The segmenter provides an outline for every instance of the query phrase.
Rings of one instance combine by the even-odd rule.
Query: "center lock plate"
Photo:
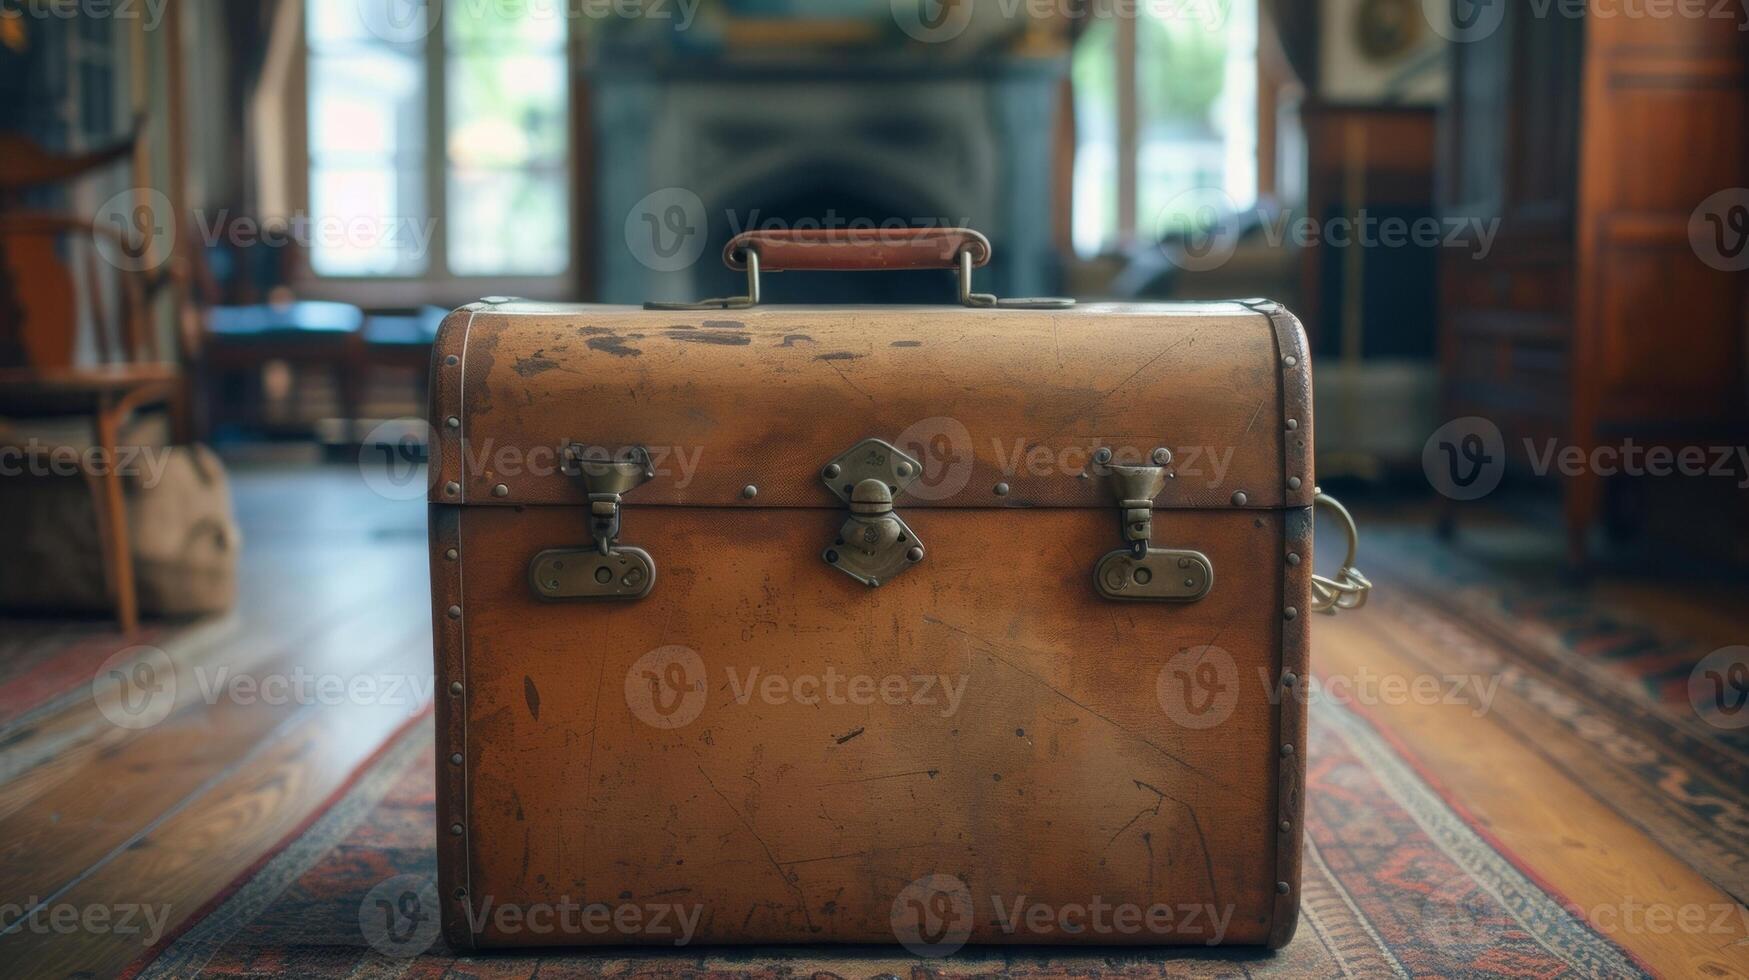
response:
[[[913,531],[894,511],[894,499],[921,476],[921,463],[892,445],[878,439],[866,439],[825,466],[820,473],[826,486],[852,511],[833,544],[822,551],[822,558],[830,565],[871,587],[878,587],[923,559],[926,552]]]

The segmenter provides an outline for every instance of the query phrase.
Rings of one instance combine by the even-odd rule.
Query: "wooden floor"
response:
[[[236,613],[177,631],[162,646],[178,672],[173,709],[160,723],[136,731],[110,722],[88,686],[0,734],[0,974],[110,976],[139,955],[156,928],[172,929],[313,812],[379,744],[416,712],[431,683],[423,503],[386,501],[366,488],[354,467],[239,466],[233,474],[246,539],[241,601]],[[1582,908],[1735,903],[1485,716],[1477,717],[1464,705],[1403,705],[1369,712],[1499,842],[1528,863],[1533,874]],[[1740,587],[1605,577],[1595,587],[1610,600],[1729,646],[1749,636]],[[1665,976],[1749,976],[1749,913],[1723,934],[1639,928],[1610,930],[1611,937]],[[1363,614],[1317,620],[1317,673],[1416,672],[1401,651],[1417,638],[1390,634],[1378,619]],[[352,677],[376,678],[379,694],[353,698],[303,697],[284,704],[234,694],[233,679]],[[1525,560],[1523,528],[1513,531],[1513,561]],[[1560,540],[1527,539],[1558,557]],[[1476,530],[1476,548],[1486,554],[1492,531]],[[93,910],[116,921],[93,927]],[[124,915],[141,931],[122,931]]]

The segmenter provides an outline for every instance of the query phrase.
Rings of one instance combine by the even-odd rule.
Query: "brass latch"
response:
[[[878,587],[923,559],[925,553],[921,542],[894,510],[894,498],[919,478],[922,467],[916,460],[882,440],[868,438],[823,468],[821,477],[831,491],[849,506],[851,513],[834,543],[821,554],[827,563],[871,587]]]
[[[557,549],[539,552],[530,564],[530,582],[537,596],[547,599],[609,598],[613,599],[637,599],[649,594],[657,574],[652,557],[641,548],[620,545],[622,496],[655,477],[648,451],[636,446],[611,459],[573,443],[565,448],[562,463],[564,472],[583,481],[591,507],[589,519],[593,549]]]
[[[1190,602],[1204,597],[1213,586],[1212,562],[1202,553],[1191,550],[1153,548],[1151,543],[1153,503],[1165,486],[1171,454],[1165,448],[1154,451],[1153,458],[1159,465],[1127,465],[1112,463],[1110,450],[1100,450],[1095,457],[1097,470],[1110,480],[1120,509],[1121,535],[1127,547],[1107,554],[1095,565],[1094,582],[1101,595],[1116,600]]]

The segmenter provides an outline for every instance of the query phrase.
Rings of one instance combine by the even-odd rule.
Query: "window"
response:
[[[1084,257],[1187,229],[1216,200],[1242,210],[1257,203],[1257,0],[1208,0],[1197,2],[1122,4],[1123,16],[1098,15],[1077,44],[1072,69],[1076,103],[1077,145],[1073,184],[1073,244]]]
[[[312,268],[320,276],[348,277],[555,276],[568,269],[567,94],[566,20],[559,5],[483,4],[462,0],[425,4],[360,4],[353,0],[307,0],[310,242]]]

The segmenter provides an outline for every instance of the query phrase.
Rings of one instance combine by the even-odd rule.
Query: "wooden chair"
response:
[[[148,313],[156,295],[180,277],[174,262],[148,273],[130,272],[103,260],[99,249],[116,249],[110,255],[138,254],[139,245],[115,229],[69,214],[32,211],[0,211],[0,417],[15,419],[89,417],[102,465],[87,475],[93,485],[96,520],[103,547],[103,569],[122,631],[131,634],[138,628],[138,608],[119,452],[121,428],[134,412],[159,405],[169,410],[178,442],[186,437],[188,415],[181,368],[176,359],[163,351]]]

